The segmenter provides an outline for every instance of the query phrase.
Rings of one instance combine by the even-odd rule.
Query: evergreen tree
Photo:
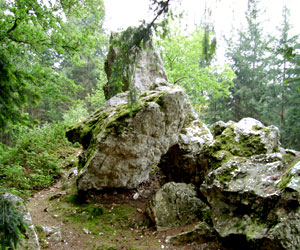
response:
[[[289,17],[290,13],[288,8],[285,5],[282,12],[282,23],[280,27],[278,27],[279,36],[274,37],[273,48],[271,49],[272,55],[272,64],[268,73],[271,77],[269,84],[267,86],[264,96],[264,106],[263,119],[266,123],[275,125],[279,127],[281,132],[281,140],[284,147],[300,148],[299,141],[300,130],[299,126],[300,122],[300,118],[298,110],[299,104],[299,91],[297,91],[297,86],[299,82],[299,55],[288,56],[286,54],[289,47],[295,49],[300,48],[299,39],[299,35],[290,36],[291,26],[290,28]]]
[[[230,59],[231,65],[236,75],[236,79],[234,81],[234,86],[231,90],[231,98],[225,107],[225,108],[230,109],[232,116],[227,118],[237,121],[244,117],[252,117],[261,120],[262,118],[262,113],[263,105],[262,105],[265,88],[268,82],[267,72],[269,65],[269,60],[266,49],[270,41],[264,37],[263,33],[262,24],[259,19],[260,15],[259,6],[259,0],[248,0],[248,8],[246,15],[247,23],[246,30],[238,30],[238,38],[237,42],[232,41],[228,41],[228,46],[227,57]]]

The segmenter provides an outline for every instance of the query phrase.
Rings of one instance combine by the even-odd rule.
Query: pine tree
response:
[[[273,52],[272,59],[272,64],[270,68],[269,74],[271,78],[264,95],[264,109],[263,118],[267,123],[276,125],[280,128],[281,134],[281,140],[284,147],[300,148],[299,141],[300,130],[299,126],[300,122],[300,114],[298,110],[300,102],[300,92],[296,90],[299,82],[299,57],[292,53],[287,57],[287,51],[291,48],[296,49],[300,47],[298,40],[299,39],[299,35],[290,36],[291,27],[289,21],[290,10],[284,5],[282,12],[282,23],[280,27],[278,27],[279,36],[274,37],[273,47],[270,52]]]
[[[238,38],[237,42],[232,41],[228,41],[228,46],[227,57],[231,60],[231,65],[236,75],[236,78],[234,82],[234,86],[231,90],[232,95],[229,103],[227,103],[227,107],[231,109],[232,117],[229,119],[238,120],[244,117],[252,117],[260,120],[262,118],[263,100],[262,98],[265,90],[265,87],[268,81],[266,69],[267,70],[269,66],[269,59],[265,49],[268,45],[270,41],[264,37],[263,32],[259,18],[261,14],[259,10],[259,0],[248,0],[248,9],[246,13],[247,25],[246,30],[238,30]]]

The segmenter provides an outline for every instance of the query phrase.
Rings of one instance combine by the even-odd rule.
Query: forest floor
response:
[[[151,180],[147,183],[143,184],[136,190],[121,190],[115,191],[110,190],[99,193],[90,194],[86,198],[84,204],[78,202],[77,192],[74,188],[75,184],[67,184],[60,180],[53,186],[37,193],[30,198],[27,205],[35,225],[60,228],[62,237],[58,240],[52,240],[46,237],[41,242],[41,249],[58,250],[116,250],[123,249],[127,250],[142,249],[213,249],[202,244],[172,245],[165,243],[166,236],[173,235],[191,229],[195,225],[162,232],[156,231],[145,213],[149,199],[160,187],[163,182],[163,177],[156,172],[152,174]],[[140,195],[136,198],[137,190]]]

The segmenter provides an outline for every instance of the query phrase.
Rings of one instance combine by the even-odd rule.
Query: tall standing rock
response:
[[[197,158],[199,154],[198,150],[202,147],[204,143],[212,137],[208,129],[198,120],[197,116],[193,110],[186,94],[180,87],[169,84],[163,65],[158,53],[152,46],[148,46],[138,54],[134,65],[127,65],[124,69],[134,67],[131,88],[135,88],[139,98],[133,105],[129,105],[127,96],[129,87],[124,77],[123,88],[125,92],[114,95],[112,77],[115,63],[119,60],[119,48],[111,46],[105,66],[108,79],[108,83],[105,88],[106,96],[109,100],[105,103],[104,107],[79,124],[73,126],[67,133],[68,139],[73,142],[78,141],[83,145],[84,149],[79,162],[80,171],[77,180],[78,190],[85,191],[93,189],[100,190],[107,188],[134,188],[149,178],[149,174],[153,166],[158,164],[171,148],[177,145],[190,161],[187,167],[191,173],[189,178],[197,178],[199,167]],[[169,168],[164,168],[169,172]]]
[[[160,56],[158,51],[154,47],[151,41],[148,41],[144,49],[139,52],[134,65],[127,65],[124,67],[124,71],[128,71],[128,70],[133,72],[132,81],[129,86],[128,80],[125,76],[125,72],[123,72],[122,85],[122,91],[124,92],[129,90],[129,87],[135,88],[136,92],[139,94],[150,90],[154,88],[157,81],[162,82],[167,82],[167,75],[165,70]],[[119,60],[123,60],[119,47],[113,45],[113,39],[120,39],[121,34],[117,33],[112,33],[111,38],[111,44],[107,58],[105,62],[105,70],[107,77],[108,81],[103,89],[104,91],[105,97],[107,100],[115,95],[115,83],[111,80],[114,70],[117,70],[115,66]]]

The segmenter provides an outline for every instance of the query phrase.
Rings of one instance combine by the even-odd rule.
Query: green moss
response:
[[[252,126],[252,128],[253,130],[266,132],[266,135],[269,135],[271,133],[271,129],[270,129],[266,127],[260,127],[256,125]]]
[[[300,157],[296,157],[291,154],[288,153],[284,155],[284,163],[289,162],[284,173],[281,178],[281,180],[278,184],[277,187],[282,189],[286,188],[289,183],[290,183],[292,176],[291,171],[293,167],[297,164],[300,158]]]
[[[238,143],[236,140],[236,136],[234,132],[234,125],[225,128],[222,133],[215,137],[215,141],[213,145],[206,148],[206,152],[207,158],[210,158],[210,162],[213,169],[217,168],[235,156],[240,157],[249,157],[253,155],[260,154],[264,154],[268,152],[261,140],[260,136],[251,134],[250,136],[240,135]]]
[[[78,203],[77,195],[71,195],[64,200],[67,202],[61,205],[60,209],[67,221],[70,221],[81,227],[86,229],[93,234],[97,235],[100,233],[105,233],[108,235],[113,236],[116,230],[122,230],[127,229],[132,225],[131,220],[137,213],[135,208],[131,206],[125,205],[116,206],[112,209],[108,209],[96,203],[82,204]]]
[[[114,108],[110,108],[106,110],[101,109],[97,111],[92,115],[84,121],[71,127],[67,134],[68,139],[73,142],[80,142],[83,146],[85,150],[81,157],[79,161],[78,168],[80,170],[88,166],[96,150],[96,142],[99,135],[104,140],[108,134],[114,134],[118,136],[122,134],[125,128],[129,128],[125,118],[128,117],[133,116],[143,107],[147,105],[147,103],[153,102],[157,103],[161,105],[161,97],[169,92],[169,90],[159,92],[155,91],[151,91],[143,93],[139,98],[138,102],[134,105],[130,106],[126,103],[120,104]]]
[[[238,166],[234,164],[229,165],[232,167],[228,168],[224,169],[225,170],[221,172],[223,173],[217,175],[216,178],[218,180],[223,183],[227,183],[231,181],[233,177],[232,174],[232,172],[238,168]]]

